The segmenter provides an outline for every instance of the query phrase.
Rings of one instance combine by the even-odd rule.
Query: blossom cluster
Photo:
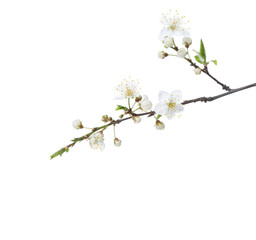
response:
[[[130,117],[136,125],[142,121],[141,113],[150,113],[154,116],[155,120],[155,124],[154,125],[157,130],[161,130],[165,129],[165,124],[158,119],[162,116],[166,116],[167,119],[171,119],[175,116],[180,114],[184,109],[182,102],[182,96],[181,91],[174,91],[170,93],[164,91],[160,91],[158,96],[159,102],[155,106],[153,111],[153,106],[152,102],[146,94],[142,96],[139,90],[140,89],[138,81],[129,78],[124,80],[116,88],[118,95],[115,99],[120,100],[128,100],[127,105],[128,106],[118,105],[116,111],[122,110],[123,112],[118,118],[123,119],[126,115]],[[104,126],[97,132],[95,132],[88,137],[89,144],[92,149],[104,150],[105,146],[104,141],[104,135],[103,133],[107,128],[114,120],[107,115],[102,115],[102,121],[106,123],[109,122],[104,128]],[[73,127],[76,129],[80,129],[85,128],[80,120],[76,119],[73,123]],[[114,145],[117,147],[121,146],[121,140],[115,136],[115,123],[114,125]]]

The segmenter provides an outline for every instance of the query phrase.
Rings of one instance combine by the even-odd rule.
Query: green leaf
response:
[[[67,149],[63,148],[61,149],[55,153],[50,156],[50,160],[51,159],[58,156],[62,156],[63,153],[69,151],[67,150],[68,148]]]
[[[158,114],[156,118],[156,120],[157,120],[163,115]]]
[[[125,110],[123,111],[127,110],[127,108],[123,106],[119,105],[117,105],[116,111],[121,110]]]
[[[211,62],[213,62],[216,66],[217,64],[217,60],[211,60]]]
[[[203,41],[201,38],[200,45],[200,55],[203,59],[205,63],[206,61],[206,53]]]
[[[203,59],[200,55],[196,55],[195,58],[196,61],[202,64],[204,64],[204,60]]]

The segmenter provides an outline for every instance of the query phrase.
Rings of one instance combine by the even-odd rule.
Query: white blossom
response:
[[[189,36],[189,33],[185,26],[188,21],[186,23],[184,17],[186,16],[180,16],[178,12],[177,11],[175,11],[172,16],[171,10],[166,14],[162,13],[161,21],[164,25],[164,27],[161,31],[159,36],[161,41],[163,41],[166,36],[170,37],[177,36]]]
[[[147,111],[151,110],[152,106],[152,102],[150,101],[146,95],[144,95],[142,101],[140,102],[140,106],[142,110],[146,112]]]
[[[155,126],[155,127],[157,130],[161,130],[165,129],[165,124],[162,122],[158,120],[157,119]]]
[[[142,122],[141,121],[141,117],[139,116],[136,116],[132,117],[132,118],[135,124]]]
[[[116,89],[116,90],[121,94],[114,99],[117,99],[133,98],[137,98],[135,97],[139,96],[139,88],[138,81],[136,80],[132,80],[129,76],[129,80],[123,79],[122,83],[117,86]]]
[[[185,58],[185,57],[187,54],[187,52],[185,48],[180,48],[177,52],[177,57],[181,58]]]
[[[183,105],[181,104],[182,98],[182,96],[181,91],[177,91],[179,90],[175,91],[174,91],[170,94],[164,91],[160,91],[159,94],[159,103],[156,105],[155,110],[156,113],[161,115],[165,115],[168,119],[172,119],[175,115],[183,111],[184,109]]]
[[[182,41],[183,42],[181,43],[187,47],[189,47],[192,43],[192,39],[189,37],[184,37]]]
[[[173,37],[166,36],[163,41],[164,47],[169,48],[173,46],[174,46],[174,41]]]
[[[99,149],[103,151],[105,147],[104,140],[104,136],[102,132],[96,132],[98,133],[94,133],[90,136],[89,141],[89,143],[91,147],[91,148],[95,149]]]
[[[79,129],[83,128],[82,122],[78,119],[74,120],[72,124],[75,129]]]
[[[121,145],[121,140],[117,138],[114,139],[114,144],[116,147],[120,147]]]
[[[159,51],[158,53],[158,57],[161,59],[163,59],[168,56],[168,53],[167,53],[163,51]]]
[[[194,71],[196,75],[202,74],[201,73],[201,69],[199,68],[195,68]]]

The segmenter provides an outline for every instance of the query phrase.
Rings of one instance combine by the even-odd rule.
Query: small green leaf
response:
[[[196,55],[195,58],[196,61],[202,64],[204,63],[204,62],[203,58],[199,55]]]
[[[211,62],[213,62],[216,66],[217,64],[217,60],[211,60]]]
[[[51,159],[58,156],[62,156],[62,154],[66,151],[68,151],[64,148],[61,149],[55,153],[50,156],[50,160]]]
[[[156,118],[156,120],[157,120],[163,115],[158,114]]]
[[[201,38],[200,45],[200,55],[203,59],[205,63],[206,61],[206,53],[203,41],[202,40]]]
[[[121,110],[125,110],[123,111],[127,110],[127,108],[123,106],[119,105],[117,105],[116,111]]]

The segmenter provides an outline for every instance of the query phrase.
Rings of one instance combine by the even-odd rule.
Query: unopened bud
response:
[[[136,103],[137,102],[140,102],[142,100],[142,96],[140,94],[139,96],[135,98]]]
[[[169,36],[165,37],[163,41],[164,47],[169,48],[173,46],[174,46],[174,39],[171,37],[167,37]]]
[[[75,129],[82,129],[83,127],[82,122],[78,119],[74,121],[73,122],[72,124]]]
[[[181,58],[185,58],[185,57],[187,54],[187,52],[185,48],[180,48],[177,52],[177,57]]]
[[[117,138],[114,139],[114,144],[116,147],[120,147],[121,145],[121,140]]]
[[[123,118],[124,115],[120,115],[119,118]]]
[[[186,48],[190,48],[189,47],[192,43],[192,39],[189,37],[184,37],[183,40],[182,44],[185,45]]]
[[[202,74],[201,73],[201,69],[199,68],[195,68],[194,71],[196,75]]]
[[[141,121],[141,117],[137,116],[136,116],[132,117],[132,118],[135,124],[142,122]]]
[[[157,130],[161,130],[165,129],[165,124],[162,122],[158,120],[157,119],[155,126],[155,127]]]
[[[111,121],[109,117],[107,116],[109,115],[103,115],[102,117],[102,121],[106,123],[106,122]]]
[[[168,53],[167,53],[163,51],[159,51],[158,53],[158,57],[161,59],[163,59],[168,56]]]

